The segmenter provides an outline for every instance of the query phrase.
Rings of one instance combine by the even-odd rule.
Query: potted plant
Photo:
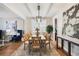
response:
[[[52,25],[48,25],[46,28],[46,32],[48,33],[49,39],[48,38],[49,42],[48,45],[49,43],[49,48],[50,50],[50,45],[51,35],[53,31],[53,29]]]
[[[53,29],[52,25],[48,25],[46,28],[46,32],[50,35],[50,38],[53,31]]]

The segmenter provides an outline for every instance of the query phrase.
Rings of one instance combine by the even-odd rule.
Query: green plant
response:
[[[48,25],[46,28],[46,32],[50,34],[53,30],[53,29],[52,25]]]

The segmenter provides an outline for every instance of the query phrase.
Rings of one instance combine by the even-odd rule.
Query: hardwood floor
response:
[[[51,49],[49,49],[48,45],[46,51],[47,52],[42,51],[42,56],[65,56],[67,55],[63,52],[64,51],[60,49],[56,49],[56,46],[54,41],[51,41]],[[28,51],[28,47],[27,45],[25,50],[24,51],[23,47],[24,49],[23,44],[11,55],[14,56],[39,56],[39,51],[37,52],[38,51],[34,52],[32,52],[34,53],[29,55]],[[44,53],[43,54],[43,52],[44,52]]]
[[[0,56],[8,56],[12,54],[21,44],[20,42],[18,43],[10,42],[12,43],[9,43],[5,46],[2,48],[0,48]]]
[[[51,42],[51,48],[53,45],[54,49],[53,52],[54,50],[56,54],[56,52],[59,53],[55,55],[60,56],[67,56],[65,52],[60,48],[57,49],[56,46],[56,42],[54,41]]]
[[[32,53],[35,55],[29,55],[28,51],[28,47],[26,45],[26,50],[24,50],[24,48],[23,44],[19,43],[9,43],[7,47],[5,47],[2,49],[0,49],[0,56],[39,56],[39,53],[35,52],[36,53]],[[65,56],[67,55],[63,52],[64,51],[60,49],[56,49],[56,46],[54,41],[51,41],[51,49],[49,50],[48,46],[46,51],[48,51],[46,53],[42,53],[42,56]]]

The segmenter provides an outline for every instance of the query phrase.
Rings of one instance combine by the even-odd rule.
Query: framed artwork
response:
[[[11,21],[7,20],[6,23],[6,33],[8,33],[8,35],[14,35],[16,33],[17,29],[17,21],[15,21],[9,20]]]
[[[73,6],[65,12],[63,12],[63,27],[62,34],[65,35],[72,37],[77,38],[79,39],[79,4],[75,4],[77,5]]]

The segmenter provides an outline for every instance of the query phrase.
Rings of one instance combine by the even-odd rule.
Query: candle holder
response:
[[[39,34],[39,28],[36,28],[36,35],[38,38]]]

